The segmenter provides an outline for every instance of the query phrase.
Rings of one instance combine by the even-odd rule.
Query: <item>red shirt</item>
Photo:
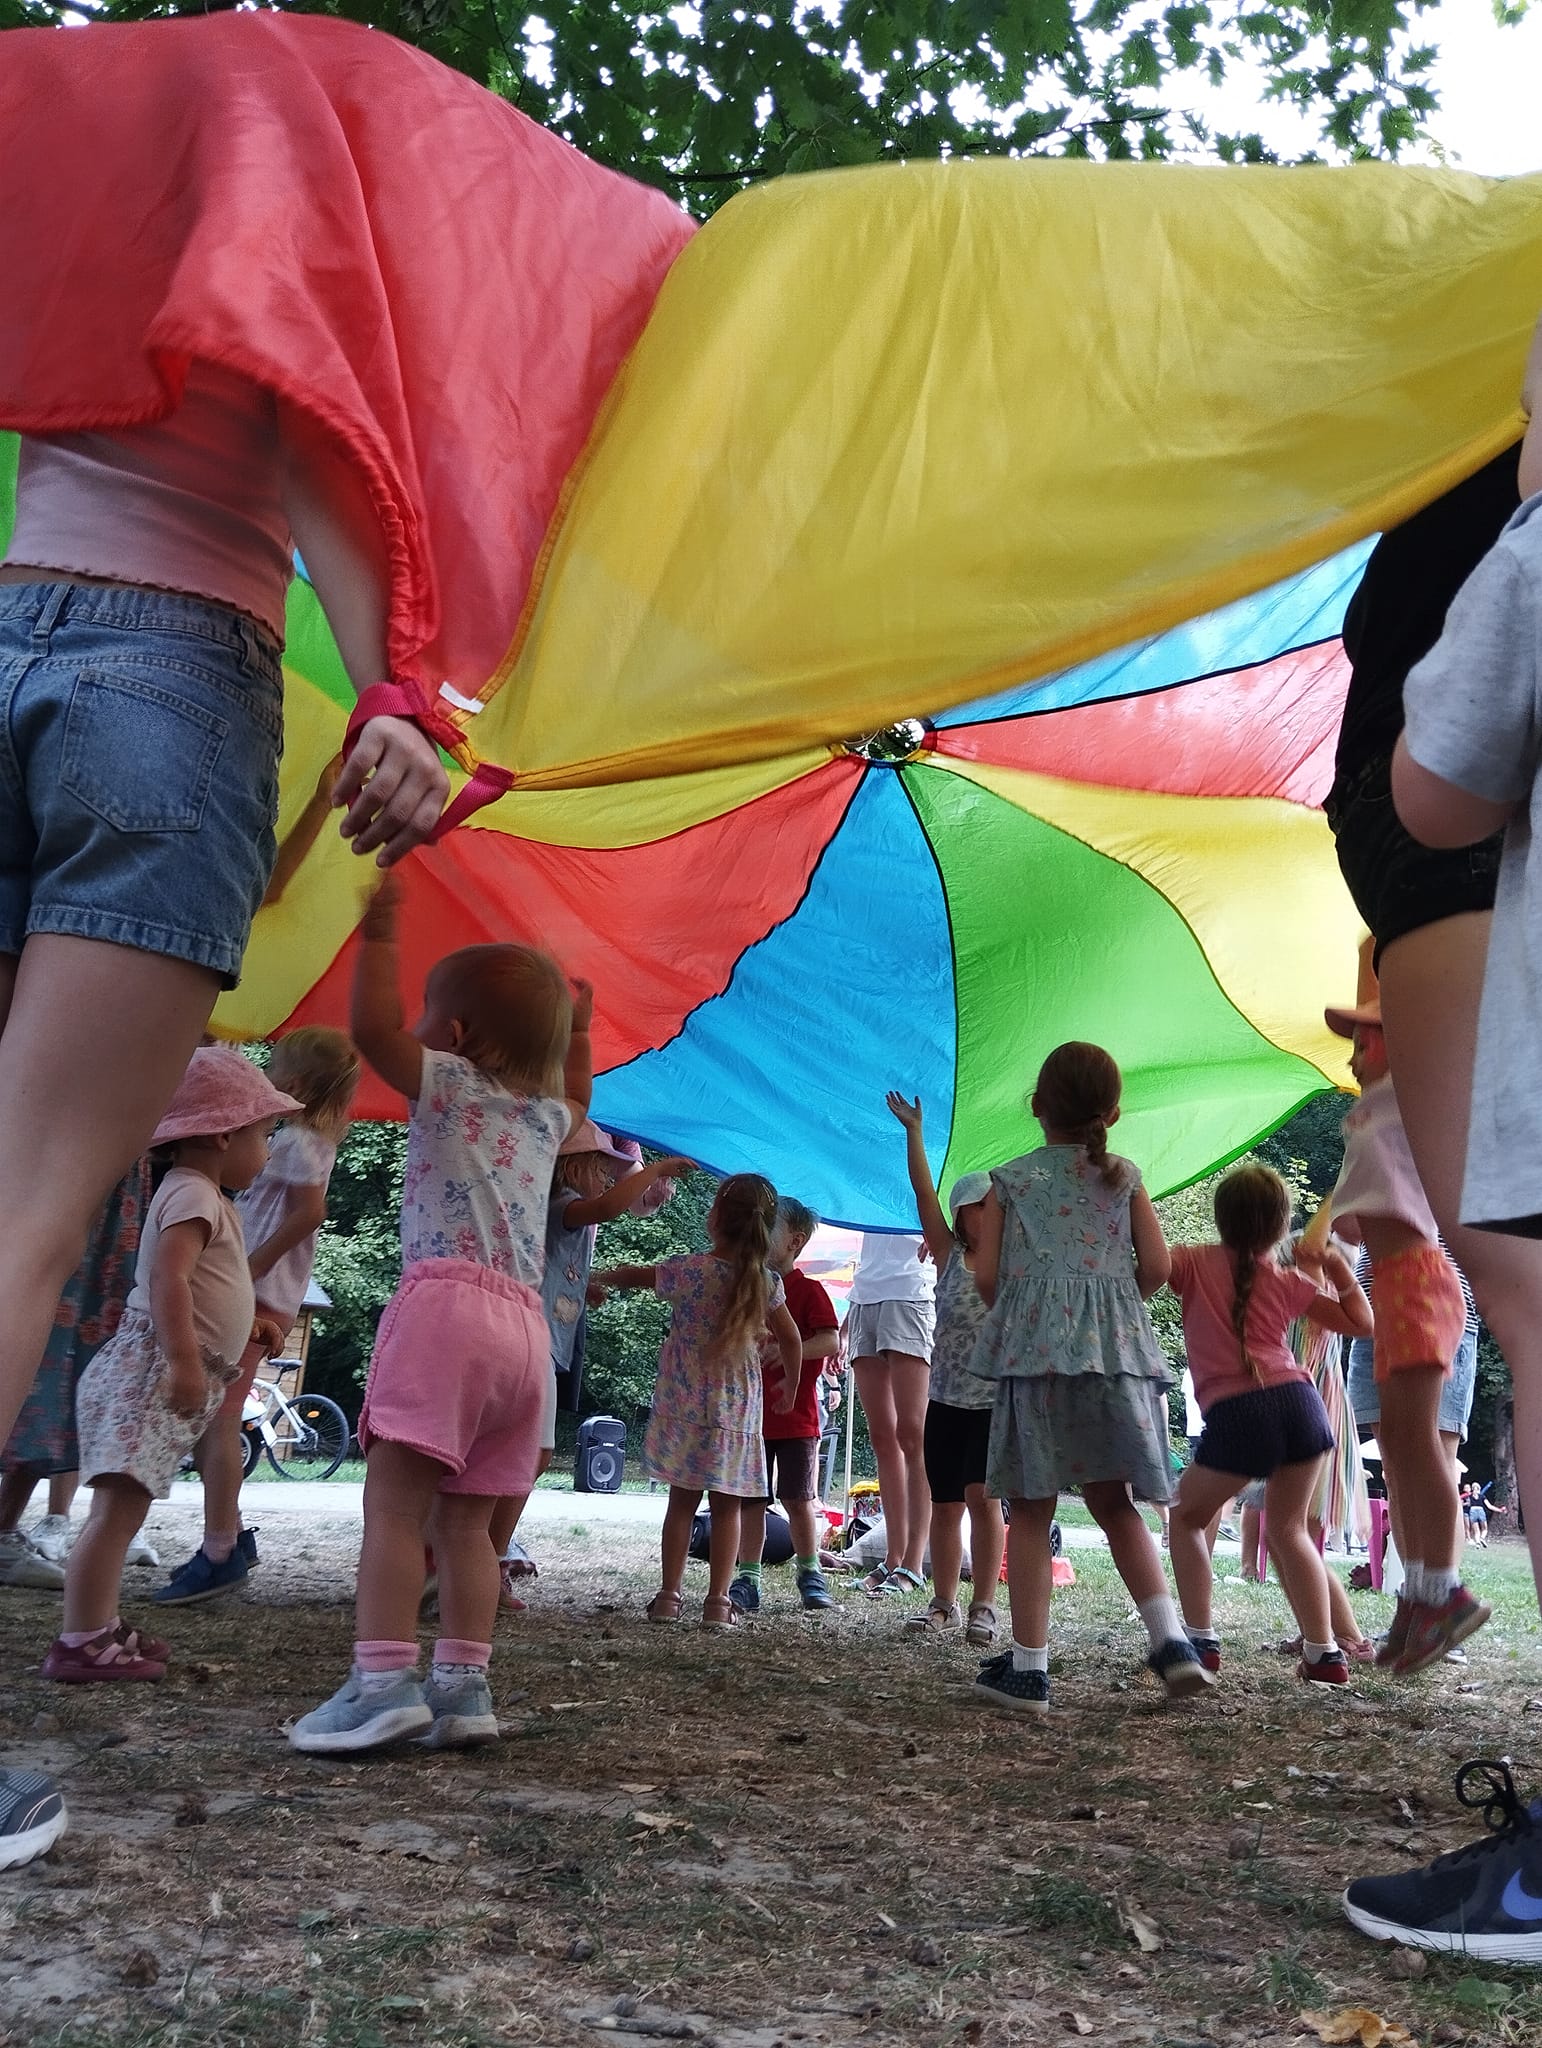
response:
[[[775,1344],[763,1346],[761,1356],[764,1401],[763,1434],[769,1441],[818,1438],[820,1429],[817,1382],[825,1360],[810,1360],[803,1364],[797,1403],[791,1412],[779,1412],[776,1403],[782,1389],[780,1354]],[[783,1275],[787,1306],[803,1339],[838,1328],[838,1319],[830,1297],[822,1286],[794,1267]]]

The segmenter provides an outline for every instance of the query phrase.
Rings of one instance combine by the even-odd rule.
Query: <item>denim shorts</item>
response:
[[[233,984],[274,863],[282,725],[281,650],[259,626],[227,608],[168,592],[49,583],[0,585],[0,952],[16,955],[30,933],[68,934],[186,960]]]
[[[1390,756],[1379,756],[1331,792],[1324,808],[1335,839],[1340,870],[1356,908],[1375,939],[1377,958],[1384,947],[1410,932],[1465,912],[1493,910],[1504,835],[1460,849],[1433,849],[1422,846],[1410,836],[1397,816],[1391,793]]]
[[[1465,1439],[1475,1393],[1477,1353],[1477,1335],[1469,1330],[1463,1337],[1455,1354],[1452,1370],[1443,1383],[1438,1419],[1439,1432]],[[1374,1377],[1374,1340],[1357,1338],[1350,1344],[1346,1384],[1351,1409],[1357,1426],[1374,1430],[1380,1423],[1380,1393]]]

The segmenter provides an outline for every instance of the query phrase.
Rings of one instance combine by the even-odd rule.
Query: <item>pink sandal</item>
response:
[[[136,1635],[126,1631],[126,1640],[106,1628],[88,1642],[75,1648],[56,1638],[42,1665],[43,1678],[70,1683],[109,1681],[159,1681],[165,1677],[166,1664],[143,1655]]]
[[[682,1617],[683,1600],[680,1593],[661,1589],[648,1604],[646,1611],[647,1619],[653,1623],[678,1623]]]

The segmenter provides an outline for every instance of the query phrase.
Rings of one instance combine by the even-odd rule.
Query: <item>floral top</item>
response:
[[[655,1291],[671,1308],[671,1324],[660,1359],[643,1456],[651,1478],[670,1485],[712,1490],[749,1498],[763,1497],[766,1486],[758,1336],[736,1354],[725,1354],[715,1342],[727,1294],[730,1266],[709,1253],[666,1258],[655,1269]],[[785,1289],[780,1275],[768,1272],[767,1314],[785,1302]]]
[[[929,1399],[937,1404],[966,1409],[991,1408],[995,1399],[995,1381],[981,1378],[971,1367],[978,1339],[988,1312],[961,1250],[955,1247],[936,1283],[937,1326],[930,1367]]]
[[[1141,1180],[1137,1167],[1123,1159],[1120,1182],[1110,1187],[1080,1145],[1046,1145],[995,1170],[990,1177],[1005,1214],[996,1303],[987,1315],[971,1365],[972,1372],[991,1379],[1091,1374],[1170,1380],[1170,1374],[1136,1284],[1130,1221],[1130,1201]]]
[[[543,1277],[548,1203],[557,1149],[570,1128],[570,1113],[561,1099],[516,1095],[459,1054],[424,1050],[420,1093],[411,1112],[403,1193],[402,1246],[405,1266],[433,1259],[467,1260],[539,1289]]]

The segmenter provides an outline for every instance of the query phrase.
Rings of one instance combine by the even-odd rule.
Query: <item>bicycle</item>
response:
[[[245,1402],[242,1417],[243,1478],[249,1477],[263,1453],[279,1478],[319,1480],[329,1479],[348,1455],[352,1440],[352,1429],[342,1408],[327,1397],[306,1393],[289,1398],[277,1383],[257,1378]]]

